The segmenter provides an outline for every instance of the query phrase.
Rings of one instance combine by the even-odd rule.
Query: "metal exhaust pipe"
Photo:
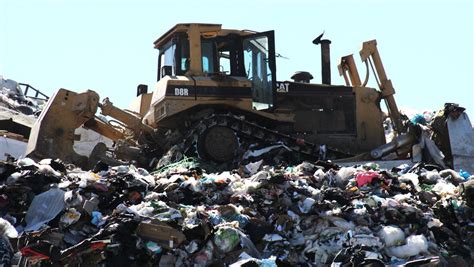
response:
[[[330,47],[331,41],[327,39],[322,39],[324,32],[312,41],[316,45],[321,44],[321,65],[322,79],[322,83],[325,84],[329,85],[331,84],[331,80],[330,51]]]
[[[330,85],[331,83],[331,71],[330,66],[331,68],[330,61],[330,47],[331,41],[326,39],[321,41],[321,57],[322,77],[322,83],[325,84]]]

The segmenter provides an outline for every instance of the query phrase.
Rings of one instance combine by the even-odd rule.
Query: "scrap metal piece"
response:
[[[449,135],[451,149],[453,160],[453,166],[455,170],[461,170],[467,171],[472,174],[474,173],[474,130],[472,125],[467,114],[464,111],[458,119],[454,120],[451,118],[447,118],[447,124]]]

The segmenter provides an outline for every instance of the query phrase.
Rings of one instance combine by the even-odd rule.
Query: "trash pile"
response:
[[[55,160],[43,160],[37,163],[27,157],[18,161],[0,162],[0,204],[1,210],[0,231],[3,236],[0,240],[1,265],[37,264],[137,266],[326,266],[383,266],[387,265],[424,266],[472,266],[474,259],[474,178],[468,173],[455,171],[421,163],[412,166],[404,165],[388,170],[379,168],[376,164],[348,167],[341,167],[330,162],[304,162],[296,166],[265,166],[261,160],[235,170],[218,173],[207,173],[196,160],[188,158],[150,173],[133,165],[112,167],[100,162],[89,172]]]
[[[25,95],[20,87],[18,82],[10,79],[6,79],[0,75],[0,106],[2,106],[21,113],[27,115],[33,115],[38,116],[42,109],[46,101],[42,99],[29,97]]]

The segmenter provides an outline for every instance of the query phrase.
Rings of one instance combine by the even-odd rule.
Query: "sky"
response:
[[[395,98],[399,107],[406,110],[433,111],[441,108],[445,102],[455,102],[466,108],[470,117],[474,118],[474,42],[474,2],[470,0],[335,0],[329,1],[291,0],[252,0],[226,1],[210,0],[188,1],[116,0],[38,0],[34,1],[0,0],[0,75],[21,82],[28,83],[51,96],[59,87],[79,92],[89,89],[95,90],[102,98],[109,97],[116,106],[126,108],[135,96],[137,84],[144,83],[153,88],[156,78],[158,51],[153,48],[153,42],[175,24],[193,22],[224,24],[222,28],[262,31],[275,30],[276,52],[286,58],[277,58],[277,80],[288,80],[295,71],[310,71],[315,78],[312,82],[321,83],[320,48],[312,44],[312,40],[325,30],[325,38],[331,39],[332,84],[344,84],[344,79],[338,75],[337,62],[342,55],[354,54],[361,78],[365,77],[365,67],[361,62],[358,52],[363,41],[377,39],[378,47],[386,72],[396,91]],[[372,75],[368,85],[377,87]]]

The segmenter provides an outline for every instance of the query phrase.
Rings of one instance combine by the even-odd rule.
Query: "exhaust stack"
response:
[[[325,84],[330,85],[331,83],[331,78],[330,51],[330,47],[331,41],[327,39],[322,39],[324,32],[323,33],[313,40],[313,44],[317,45],[321,44],[321,63],[322,83]]]

